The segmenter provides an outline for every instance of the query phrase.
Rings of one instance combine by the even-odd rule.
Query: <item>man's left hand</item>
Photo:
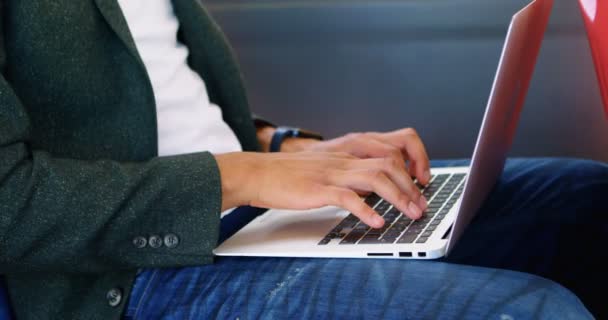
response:
[[[426,184],[430,182],[430,164],[428,156],[422,141],[414,129],[409,128],[384,133],[373,132],[359,133],[351,133],[341,137],[324,141],[320,141],[309,139],[287,139],[282,146],[282,151],[290,152],[299,151],[342,152],[348,153],[359,158],[382,158],[391,157],[403,163],[408,162],[408,172],[412,175],[416,177],[421,184]]]

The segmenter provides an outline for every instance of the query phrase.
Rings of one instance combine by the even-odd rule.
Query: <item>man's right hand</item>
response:
[[[240,152],[215,155],[220,171],[222,183],[222,210],[244,205],[267,208],[300,210],[318,208],[325,206],[338,206],[351,212],[372,228],[381,228],[385,221],[361,199],[360,195],[374,192],[389,202],[412,219],[419,219],[428,204],[406,170],[405,164],[391,158],[381,158],[361,159],[345,153],[252,153]]]

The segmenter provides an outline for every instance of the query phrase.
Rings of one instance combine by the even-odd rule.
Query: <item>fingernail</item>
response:
[[[429,170],[426,170],[423,175],[425,180],[430,182],[431,176],[431,174]]]
[[[421,194],[419,201],[419,206],[422,211],[426,210],[428,207],[428,200],[422,195]]]
[[[413,216],[414,217],[419,217],[422,215],[422,211],[417,205],[410,201],[408,208],[410,212]]]
[[[372,220],[373,224],[378,228],[382,227],[382,226],[384,223],[385,222],[383,218],[379,216],[374,216]]]

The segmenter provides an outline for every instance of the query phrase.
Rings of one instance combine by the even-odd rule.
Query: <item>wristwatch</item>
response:
[[[279,152],[281,148],[283,141],[288,138],[308,138],[312,139],[323,140],[323,138],[320,134],[302,129],[298,128],[291,127],[279,126],[274,133],[271,140],[269,151],[272,152]]]

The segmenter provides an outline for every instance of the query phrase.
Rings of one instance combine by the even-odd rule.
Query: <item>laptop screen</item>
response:
[[[448,254],[476,213],[496,182],[503,170],[507,155],[512,143],[521,110],[523,106],[541,47],[553,4],[553,0],[535,0],[513,16],[507,35],[484,117],[473,155],[470,172],[465,185],[462,201],[453,226],[447,249]]]
[[[601,91],[603,102],[607,117],[608,117],[608,0],[579,0],[580,6],[587,30],[588,37],[590,42],[592,52],[595,63],[595,67],[599,81],[599,86]]]

